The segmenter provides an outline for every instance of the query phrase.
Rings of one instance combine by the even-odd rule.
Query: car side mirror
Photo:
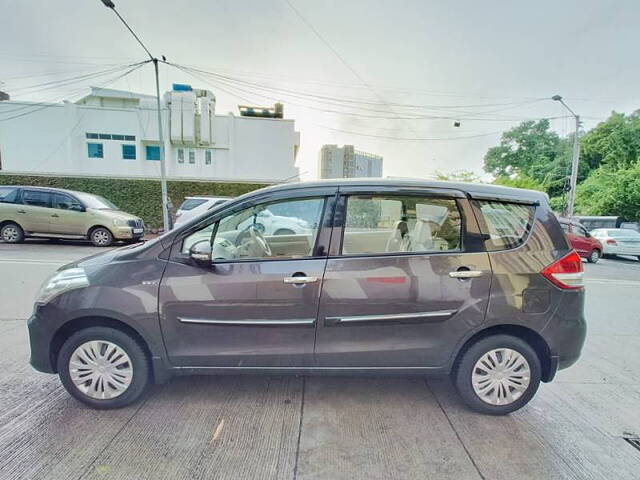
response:
[[[589,232],[585,232],[585,237],[590,238],[592,236]]]
[[[85,212],[86,210],[83,205],[82,205],[78,203],[77,203],[70,204],[69,209],[69,210],[81,212]]]
[[[211,244],[209,240],[202,240],[195,243],[190,247],[189,252],[189,257],[193,260],[199,265],[203,266],[211,264],[211,257],[212,251]]]

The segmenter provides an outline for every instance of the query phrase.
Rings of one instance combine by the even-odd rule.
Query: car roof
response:
[[[303,188],[326,187],[342,187],[357,186],[366,187],[431,188],[457,190],[468,194],[474,198],[523,201],[538,203],[548,203],[548,195],[543,192],[481,183],[453,182],[420,179],[402,178],[387,178],[383,179],[373,178],[360,178],[358,179],[339,179],[281,184],[263,188],[259,192],[276,192]]]
[[[2,185],[2,187],[15,188],[34,190],[38,190],[54,192],[59,192],[71,194],[73,195],[77,194],[96,195],[86,192],[76,191],[72,190],[54,187],[48,187],[25,185]]]
[[[231,198],[232,197],[218,196],[184,196],[185,200],[192,199],[213,200],[227,200]]]

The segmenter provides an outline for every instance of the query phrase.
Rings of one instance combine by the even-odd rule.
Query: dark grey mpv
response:
[[[118,408],[137,400],[151,381],[161,382],[173,375],[244,373],[450,375],[464,401],[476,411],[503,415],[524,406],[534,395],[541,381],[550,382],[558,369],[569,367],[578,359],[585,337],[583,272],[579,256],[572,251],[544,193],[484,185],[394,180],[365,180],[284,185],[263,189],[234,199],[147,243],[116,249],[63,267],[43,284],[29,326],[33,367],[44,372],[57,373],[71,395],[96,408]]]

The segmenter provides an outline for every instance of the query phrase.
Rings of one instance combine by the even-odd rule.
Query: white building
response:
[[[377,155],[356,150],[353,145],[345,145],[341,148],[336,145],[324,145],[321,149],[320,154],[318,171],[318,175],[320,179],[339,178],[376,177],[382,177],[383,162],[383,158]]]
[[[92,88],[90,94],[74,103],[48,104],[30,102],[0,101],[0,172],[14,174],[61,175],[136,178],[158,178],[160,173],[156,99],[152,96],[111,89]],[[215,115],[215,96],[208,90],[193,90],[189,86],[177,85],[163,99],[163,125],[167,176],[171,179],[179,179],[274,183],[297,176],[295,164],[300,138],[292,120],[272,117],[282,117],[282,106],[275,109],[244,109],[242,115]]]

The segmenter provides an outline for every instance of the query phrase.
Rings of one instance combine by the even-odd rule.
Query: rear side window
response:
[[[462,233],[461,216],[455,200],[416,196],[359,195],[348,197],[342,247],[342,255],[458,251],[462,248],[461,237]]]
[[[186,211],[191,210],[205,203],[207,201],[204,199],[188,199],[183,202],[183,203],[180,208],[180,210]]]
[[[45,191],[41,191],[25,190],[22,196],[23,204],[33,206],[51,208],[51,193]]]
[[[10,187],[0,187],[0,203],[16,203],[18,195],[18,189]]]
[[[485,242],[487,250],[494,251],[498,250],[513,249],[523,244],[532,228],[535,214],[535,207],[531,205],[518,204],[514,203],[490,201],[478,201],[481,213],[484,233],[489,235]]]

